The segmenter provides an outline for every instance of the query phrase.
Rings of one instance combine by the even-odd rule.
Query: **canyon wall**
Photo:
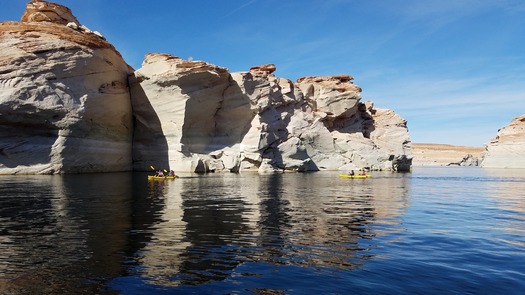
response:
[[[408,171],[411,165],[411,145],[406,121],[390,110],[375,108],[372,102],[361,102],[361,89],[352,82],[353,77],[345,75],[300,78],[296,82],[274,76],[275,66],[271,64],[254,67],[248,71],[231,73],[225,68],[200,61],[189,61],[167,54],[147,54],[141,68],[136,71],[130,68],[113,46],[99,33],[82,25],[68,8],[51,2],[33,0],[29,2],[20,22],[0,22],[0,174],[47,174],[134,171],[149,171],[151,167],[191,172],[237,171],[257,171],[261,173],[280,171],[346,170],[357,169]]]
[[[525,114],[512,120],[510,124],[500,129],[495,137],[485,145],[486,152],[481,163],[481,167],[492,168],[525,168]]]
[[[275,66],[271,64],[254,67],[249,71],[229,73],[227,69],[199,61],[190,61],[166,54],[149,54],[130,80],[132,101],[135,117],[134,170],[147,170],[151,166],[162,168],[170,167],[177,171],[203,172],[218,171],[257,171],[261,173],[277,171],[305,171],[358,169],[408,171],[411,164],[410,140],[405,120],[389,110],[374,108],[371,102],[361,103],[361,89],[352,82],[352,77],[346,75],[319,77],[304,77],[295,82],[274,76]]]
[[[80,24],[67,8],[53,3],[33,1],[29,3],[21,22],[0,22],[0,174],[28,173],[37,174],[127,171],[131,169],[131,155],[132,113],[127,78],[132,71],[116,50],[99,33],[91,31]]]

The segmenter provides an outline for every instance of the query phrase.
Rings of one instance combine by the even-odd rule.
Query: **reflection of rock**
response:
[[[226,69],[199,61],[188,61],[165,54],[148,54],[145,59],[142,68],[136,71],[131,86],[134,105],[137,96],[146,97],[150,104],[147,112],[140,106],[133,108],[140,111],[137,121],[142,128],[135,131],[135,138],[141,138],[134,143],[135,170],[144,170],[152,163],[163,161],[159,155],[150,152],[144,142],[153,143],[160,134],[144,122],[149,117],[158,116],[160,126],[156,127],[166,139],[167,147],[160,153],[167,155],[169,164],[174,170],[196,172],[253,170],[258,172],[332,170],[367,167],[373,170],[409,170],[411,165],[410,142],[405,120],[389,110],[375,109],[372,104],[359,102],[361,89],[351,82],[352,78],[346,75],[325,77],[307,77],[299,79],[297,84],[273,75],[274,65],[255,66],[248,72],[229,73]]]
[[[103,281],[121,275],[130,222],[131,174],[115,174],[110,176],[103,174],[95,174],[87,176],[43,177],[8,177],[3,180],[17,187],[25,187],[15,194],[12,186],[0,186],[0,218],[3,230],[0,234],[0,294],[98,294],[103,287]],[[2,243],[5,238],[10,243]]]
[[[481,167],[494,168],[525,168],[525,114],[512,120],[510,124],[499,130],[496,137],[486,144],[486,153],[481,163]]]
[[[156,284],[167,286],[176,286],[180,283],[176,280],[169,280],[181,272],[181,266],[184,262],[184,257],[182,257],[186,248],[191,246],[191,243],[185,240],[186,223],[183,219],[182,201],[180,193],[183,187],[181,181],[171,182],[165,188],[164,208],[157,208],[158,212],[153,215],[159,215],[159,220],[154,222],[155,226],[151,231],[151,236],[148,240],[156,242],[150,242],[144,243],[144,247],[141,251],[141,260],[144,271],[141,276],[146,277]],[[153,185],[161,185],[161,182],[157,182]],[[139,214],[145,214],[142,212],[136,212]]]
[[[195,178],[181,178],[173,182],[149,182],[149,189],[136,195],[133,213],[133,231],[130,241],[131,254],[137,264],[130,267],[149,283],[162,286],[194,285],[223,280],[235,276],[249,275],[255,270],[243,271],[250,262],[279,264],[284,263],[299,266],[351,269],[359,266],[372,257],[368,250],[369,240],[384,233],[379,230],[387,223],[388,234],[401,229],[398,225],[406,209],[409,190],[407,178],[399,177],[378,177],[372,185],[351,185],[336,177],[321,177],[317,174],[280,174],[258,175],[251,173],[244,173],[217,177]],[[307,190],[304,186],[305,182],[309,184]]]
[[[523,221],[525,214],[525,199],[522,194],[525,190],[525,182],[521,180],[525,179],[525,169],[513,169],[485,168],[484,173],[497,181],[491,181],[484,191],[485,195],[491,197],[495,207],[498,208],[504,218],[498,218],[496,227],[510,234],[508,237],[514,236],[515,238],[502,239],[503,242],[518,246],[522,249],[525,248],[525,231],[523,225]]]
[[[190,285],[228,278],[232,269],[236,268],[243,259],[244,247],[255,246],[256,240],[250,241],[250,237],[258,236],[257,225],[259,221],[258,211],[254,210],[259,200],[252,181],[258,181],[255,177],[241,179],[236,176],[230,178],[222,177],[211,179],[187,178],[183,177],[176,181],[163,183],[159,182],[153,183],[149,193],[163,202],[163,208],[157,208],[159,220],[151,221],[150,227],[144,228],[142,232],[148,233],[149,238],[140,243],[139,256],[141,275],[153,283],[164,286]],[[232,193],[216,199],[217,190],[231,189]],[[248,256],[255,257],[256,253],[249,252]],[[158,188],[158,194],[151,192]],[[140,215],[146,212],[136,212]]]
[[[0,174],[25,173],[59,173],[82,172],[126,171],[131,169],[131,135],[132,125],[131,106],[127,84],[127,79],[130,69],[116,50],[100,36],[84,29],[75,30],[68,27],[67,23],[79,24],[68,8],[52,3],[34,1],[29,3],[21,22],[6,22],[0,24]]]
[[[309,266],[350,269],[361,265],[371,257],[365,254],[368,249],[362,247],[362,240],[380,236],[383,232],[370,230],[372,224],[391,224],[389,235],[401,219],[408,204],[408,183],[406,178],[376,178],[373,186],[365,185],[347,185],[347,181],[335,181],[327,186],[327,178],[318,176],[318,174],[306,174],[299,176],[276,175],[272,178],[263,178],[257,192],[269,192],[267,197],[261,199],[261,238],[266,247],[266,254],[282,255],[281,259],[285,258]],[[292,193],[300,190],[304,183],[309,183],[308,193]],[[344,190],[336,187],[341,184],[345,185]],[[326,187],[333,187],[329,194]]]

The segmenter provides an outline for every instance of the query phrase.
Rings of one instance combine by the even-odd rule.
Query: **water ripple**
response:
[[[336,173],[284,174],[265,175],[237,174],[183,177],[174,181],[147,182],[144,174],[123,174],[50,177],[5,177],[0,185],[0,293],[13,294],[170,294],[174,293],[227,294],[303,294],[308,293],[367,294],[423,293],[427,294],[458,293],[517,294],[525,288],[525,202],[521,194],[525,189],[525,178],[514,172],[508,179],[503,173],[474,169],[417,169],[411,174],[375,173],[374,178],[355,181],[338,178]]]

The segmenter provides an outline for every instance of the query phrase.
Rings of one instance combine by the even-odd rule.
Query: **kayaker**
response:
[[[366,175],[366,171],[363,167],[361,175],[365,176]]]
[[[349,175],[354,176],[355,174],[354,170],[351,170],[350,174],[349,172]]]
[[[164,175],[163,171],[162,170],[158,170],[160,171],[157,171],[157,175],[155,176],[163,177]]]
[[[175,176],[175,172],[172,170],[171,169],[168,175],[169,176]]]

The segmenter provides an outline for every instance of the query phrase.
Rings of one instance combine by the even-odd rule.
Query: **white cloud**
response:
[[[252,4],[258,0],[251,0],[247,2],[237,7],[236,7],[228,12],[228,13],[224,15],[224,17],[228,17],[238,12],[248,6]],[[228,3],[227,1],[226,3]]]

